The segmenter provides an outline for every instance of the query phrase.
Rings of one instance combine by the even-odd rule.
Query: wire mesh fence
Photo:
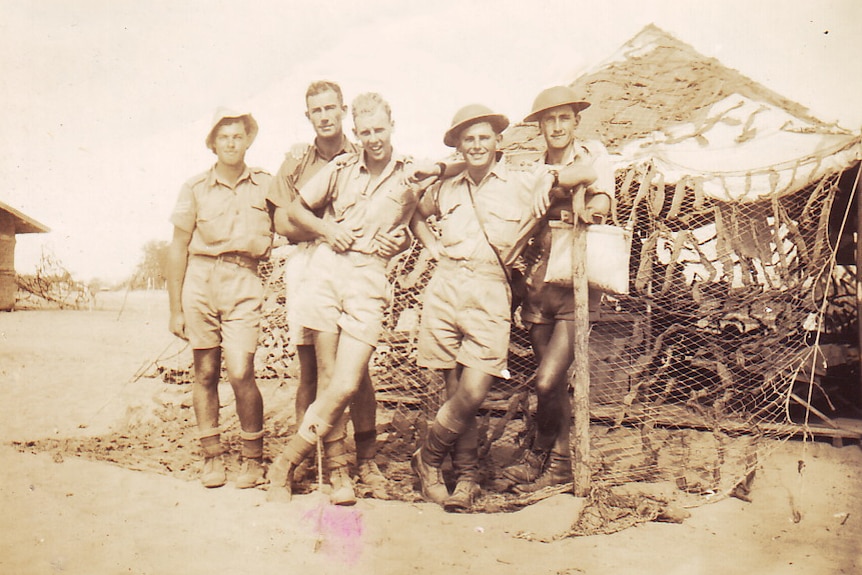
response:
[[[690,506],[727,494],[742,495],[771,439],[786,439],[822,423],[815,405],[826,399],[817,377],[824,364],[821,335],[847,339],[855,331],[855,310],[847,304],[855,278],[855,269],[837,265],[828,222],[841,174],[830,175],[792,194],[745,203],[706,197],[694,179],[670,187],[651,175],[652,167],[646,163],[618,171],[615,221],[634,225],[629,296],[604,296],[599,307],[591,311],[590,356],[591,469],[593,485],[604,486],[636,482],[671,483]],[[395,293],[385,321],[385,333],[372,360],[371,371],[382,410],[381,449],[394,472],[408,476],[407,460],[445,396],[440,376],[416,367],[415,352],[423,289],[435,265],[418,243],[413,245],[389,264]],[[535,397],[532,387],[536,367],[526,330],[515,312],[509,355],[510,380],[497,380],[479,413],[483,480],[487,493],[478,504],[486,510],[514,509],[542,495],[524,497],[508,493],[500,472],[530,444],[534,430]],[[275,257],[268,272],[271,298],[263,342],[263,374],[279,378],[296,374],[281,305],[280,261]]]

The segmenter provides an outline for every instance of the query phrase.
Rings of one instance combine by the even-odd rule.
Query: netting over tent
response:
[[[843,243],[856,229],[852,196],[860,157],[860,136],[810,118],[805,110],[650,26],[607,62],[572,85],[593,104],[583,115],[579,137],[601,139],[615,157],[617,188],[614,222],[634,227],[629,296],[604,297],[600,307],[591,311],[590,358],[590,381],[592,503],[601,513],[584,514],[572,534],[605,532],[628,520],[651,519],[660,511],[612,515],[608,487],[632,482],[670,485],[675,493],[662,495],[693,505],[727,493],[744,497],[766,439],[785,439],[821,426],[840,436],[844,432],[825,413],[832,406],[826,382],[831,368],[858,369],[856,270],[839,256]],[[414,356],[423,289],[435,265],[417,243],[389,265],[396,292],[386,320],[386,332],[372,360],[372,374],[383,411],[379,438],[389,477],[405,487],[395,495],[412,500],[408,458],[444,396],[439,376],[417,369]],[[531,386],[536,367],[526,332],[516,316],[509,356],[511,379],[497,381],[479,415],[484,494],[478,506],[486,510],[512,509],[535,500],[509,494],[499,472],[530,444],[534,429],[535,398]],[[268,283],[267,313],[258,359],[258,376],[289,384],[297,372],[283,309],[282,267],[291,247],[279,249],[264,270]],[[506,157],[517,162],[539,158],[544,146],[535,126],[520,124],[505,133]],[[285,429],[267,441],[276,445],[288,436]]]

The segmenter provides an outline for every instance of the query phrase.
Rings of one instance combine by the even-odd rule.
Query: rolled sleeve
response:
[[[336,166],[331,163],[325,166],[304,185],[299,189],[299,195],[310,209],[316,210],[331,202],[330,180]]]
[[[196,218],[196,204],[193,191],[191,186],[187,183],[182,186],[175,206],[170,218],[171,223],[177,228],[186,232],[191,233],[194,231]]]
[[[614,169],[607,151],[603,143],[592,141],[586,146],[593,158],[593,167],[597,175],[596,180],[587,189],[593,193],[603,193],[613,198],[615,194],[615,182]]]
[[[292,175],[296,168],[297,161],[289,156],[281,165],[278,172],[272,180],[267,190],[266,199],[275,206],[281,208],[286,208],[296,197],[297,191],[291,181]]]

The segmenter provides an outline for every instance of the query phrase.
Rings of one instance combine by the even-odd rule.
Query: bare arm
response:
[[[410,225],[411,230],[414,234],[428,251],[434,260],[438,260],[440,255],[440,248],[439,239],[428,224],[426,219],[418,211],[413,214]]]
[[[350,248],[358,234],[358,229],[349,229],[336,223],[328,221],[315,215],[305,202],[301,196],[297,196],[290,204],[287,209],[289,221],[304,233],[310,234],[312,238],[322,238],[337,252],[343,252]]]
[[[179,338],[186,339],[184,314],[182,306],[182,292],[188,259],[188,248],[191,238],[191,233],[175,227],[172,240],[168,247],[167,260],[167,285],[170,311],[169,328],[172,333]]]
[[[288,207],[276,207],[273,218],[275,231],[279,234],[287,238],[292,243],[297,243],[316,239],[318,236],[307,230],[296,225],[290,218]]]
[[[578,164],[566,166],[559,171],[559,185],[565,188],[572,188],[583,185],[587,186],[591,184],[596,180],[597,176],[596,172],[592,165]]]
[[[408,176],[408,181],[412,183],[422,183],[423,187],[440,180],[458,175],[466,168],[466,163],[462,160],[455,161],[450,160],[448,161],[439,161],[433,164],[429,164],[426,162],[415,164]]]

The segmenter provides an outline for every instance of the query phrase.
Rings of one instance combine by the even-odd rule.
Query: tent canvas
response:
[[[674,184],[686,177],[699,179],[704,193],[714,198],[746,202],[769,196],[792,193],[829,173],[844,171],[860,158],[860,135],[837,126],[819,121],[801,106],[695,50],[652,24],[647,26],[611,57],[570,84],[592,106],[582,113],[579,137],[601,140],[616,157],[618,167],[652,160],[667,184]],[[509,131],[506,138],[510,151],[526,153],[543,151],[544,144],[535,127],[522,124]]]

